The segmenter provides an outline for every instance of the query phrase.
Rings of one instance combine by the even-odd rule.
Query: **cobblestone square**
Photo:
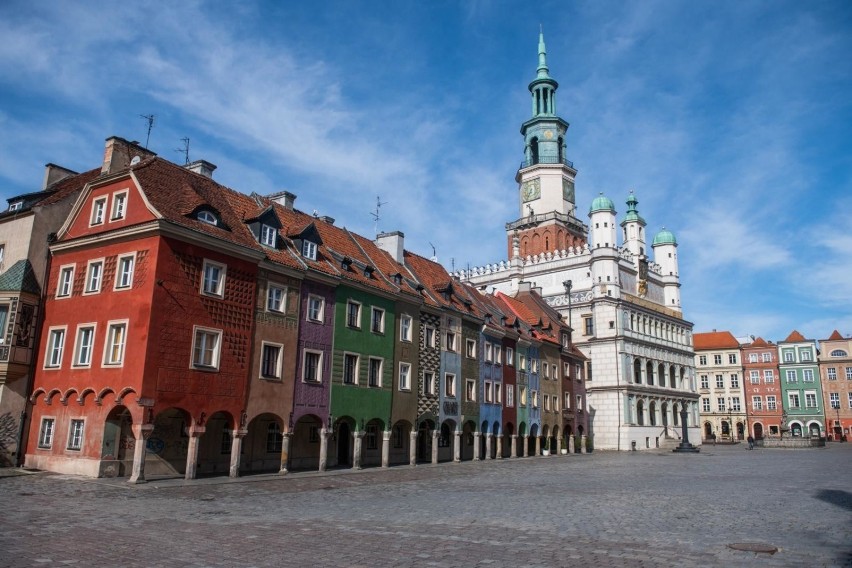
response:
[[[351,567],[450,566],[852,566],[852,444],[833,444],[824,449],[802,450],[762,449],[747,451],[743,445],[704,447],[699,455],[681,455],[658,451],[561,456],[347,471],[254,476],[239,479],[159,480],[136,486],[117,480],[95,480],[49,473],[13,474],[7,470],[0,480],[0,497],[4,510],[0,524],[0,566],[121,566],[125,567],[284,566],[347,566]],[[756,543],[778,548],[774,554],[734,550],[729,544]]]

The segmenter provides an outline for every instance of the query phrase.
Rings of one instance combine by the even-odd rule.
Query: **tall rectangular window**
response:
[[[565,410],[570,410],[571,406],[571,393],[569,392],[565,392],[564,394],[564,398],[563,407]]]
[[[723,375],[719,374],[715,376],[716,388],[721,389],[725,388],[724,387],[724,382]]]
[[[267,289],[267,301],[266,303],[267,311],[282,313],[286,310],[286,296],[284,288],[270,284]]]
[[[302,244],[302,255],[306,258],[312,260],[316,260],[317,256],[317,245],[313,242],[304,240]]]
[[[476,402],[476,382],[472,379],[466,379],[465,397],[465,401],[470,402]]]
[[[800,398],[798,392],[792,392],[788,394],[788,401],[790,408],[800,408]]]
[[[792,350],[788,350],[783,352],[783,357],[785,362],[793,362],[794,360],[794,354]]]
[[[762,410],[762,397],[758,396],[753,396],[752,399],[752,404],[754,411],[758,411]]]
[[[399,390],[403,391],[407,391],[411,390],[411,381],[410,377],[411,371],[411,364],[403,362],[399,364],[399,381],[398,379]]]
[[[226,273],[226,266],[222,264],[207,260],[204,260],[203,267],[202,285],[201,292],[206,295],[224,297],[224,292]]]
[[[135,254],[120,256],[118,262],[115,286],[116,289],[124,289],[132,287],[135,259]]]
[[[435,340],[436,334],[434,328],[430,326],[426,326],[424,329],[424,347],[428,348],[432,348],[436,347]]]
[[[741,406],[739,397],[732,397],[731,400],[731,410],[735,412],[739,412],[741,410]]]
[[[803,381],[806,382],[814,382],[814,373],[812,369],[804,369],[803,372]]]
[[[717,411],[719,412],[723,412],[726,410],[726,406],[724,397],[718,397],[717,400]]]
[[[705,389],[709,389],[709,379],[708,375],[700,375],[700,381],[701,387],[699,388]]]
[[[500,383],[494,383],[494,402],[498,404],[502,404],[502,384]]]
[[[359,361],[359,356],[351,353],[344,353],[343,378],[343,384],[357,384]]]
[[[852,380],[852,367],[845,367],[845,372],[846,380]]]
[[[90,225],[95,225],[102,224],[104,221],[107,197],[102,197],[94,200],[92,206],[90,221]]]
[[[68,444],[66,449],[73,450],[82,450],[84,426],[84,420],[80,419],[72,419],[70,422]]]
[[[384,333],[385,325],[385,310],[378,308],[372,307],[371,328],[372,333]]]
[[[445,396],[452,397],[456,397],[456,375],[447,373],[445,376]]]
[[[838,392],[830,392],[829,395],[830,403],[830,407],[835,409],[839,408],[840,403],[839,394]]]
[[[594,325],[592,317],[583,317],[584,325],[584,335],[589,336],[594,335]]]
[[[322,352],[305,350],[303,358],[303,373],[302,377],[304,382],[308,382],[317,383],[321,382],[321,376]]]
[[[63,352],[64,350],[65,335],[66,331],[65,328],[54,328],[49,331],[46,357],[44,366],[47,368],[57,368],[61,366]]]
[[[308,298],[306,318],[310,321],[317,322],[322,322],[324,313],[324,299],[318,296],[310,295]]]
[[[707,364],[707,359],[706,355],[700,355],[699,358],[699,366],[706,366]]]
[[[381,359],[371,357],[369,360],[368,377],[368,386],[373,387],[382,387],[382,368],[383,360]]]
[[[435,373],[426,371],[423,375],[423,390],[425,395],[436,395],[435,380]]]
[[[733,353],[729,353],[728,356],[729,360],[729,364],[736,364],[737,362],[737,354]]]
[[[760,372],[757,370],[751,370],[750,373],[750,383],[753,384],[759,384],[760,382]]]
[[[769,352],[766,352],[762,353],[762,361],[765,362],[771,362],[772,360],[772,354]]]
[[[805,404],[806,408],[817,408],[817,400],[815,392],[805,392]]]
[[[710,412],[711,410],[711,404],[709,399],[707,398],[702,398],[702,411],[706,413]]]
[[[263,224],[261,228],[261,244],[271,247],[275,247],[276,243],[277,232],[275,228],[271,226]]]
[[[764,382],[767,383],[774,383],[774,371],[770,369],[766,369],[765,371],[764,369]]]
[[[513,348],[507,346],[506,351],[506,364],[509,366],[514,366],[514,352]]]
[[[484,402],[489,403],[493,402],[493,385],[491,381],[484,381]]]
[[[749,354],[749,362],[752,363],[757,363],[758,361],[758,354],[756,353],[753,353]]]
[[[71,295],[73,288],[74,265],[60,266],[56,297],[68,297]]]
[[[361,326],[360,318],[361,310],[361,306],[358,302],[348,301],[347,304],[347,326],[354,328],[360,328]]]
[[[412,337],[412,317],[407,315],[402,315],[400,318],[400,341],[410,342]]]
[[[219,330],[200,328],[196,326],[194,329],[194,336],[192,366],[197,368],[214,369],[218,369],[219,363],[220,344],[222,331]]]
[[[766,399],[766,404],[767,410],[772,411],[776,410],[777,408],[776,397],[773,395],[768,395]]]
[[[121,191],[113,194],[110,219],[112,221],[123,219],[125,215],[128,193],[127,191]]]
[[[731,388],[738,388],[739,386],[739,381],[738,374],[734,373],[730,375]]]
[[[95,332],[95,324],[88,324],[78,327],[75,347],[74,366],[87,367],[91,364]]]
[[[796,371],[792,369],[786,371],[786,379],[788,383],[796,383],[798,380],[796,373]]]
[[[87,269],[85,292],[87,294],[91,294],[100,292],[103,272],[103,261],[101,260],[89,262]]]
[[[264,343],[262,344],[261,359],[261,377],[268,379],[281,379],[281,357],[283,346],[276,344]]]
[[[447,332],[446,337],[446,350],[450,352],[456,352],[456,334],[452,332]]]
[[[51,418],[43,418],[41,424],[39,435],[38,447],[44,449],[50,448],[52,445],[55,423],[55,419]]]
[[[5,342],[6,328],[8,322],[9,306],[8,304],[0,304],[0,344],[3,344]]]
[[[466,339],[466,356],[469,358],[476,358],[476,341],[471,339]],[[486,361],[491,361],[491,345],[486,342],[485,349],[486,356]]]
[[[829,381],[836,381],[837,379],[837,372],[836,368],[832,367],[828,367],[830,368],[827,368],[827,377]]]
[[[722,363],[722,358],[721,354],[714,354],[714,365],[721,365]]]
[[[512,408],[510,407],[514,407],[514,385],[506,385],[506,406]]]
[[[111,322],[108,326],[107,338],[105,348],[104,365],[121,365],[123,361],[125,347],[127,322]]]

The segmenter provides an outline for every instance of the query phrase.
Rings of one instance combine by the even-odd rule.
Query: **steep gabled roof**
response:
[[[784,341],[788,343],[795,342],[803,342],[808,340],[804,336],[796,330],[793,330],[790,334]]]
[[[829,336],[828,340],[844,340],[845,338],[840,334],[838,330],[835,329],[831,335]]]
[[[734,336],[728,331],[720,331],[722,332],[712,331],[714,332],[693,333],[693,345],[695,350],[728,349],[737,349],[740,345]]]
[[[771,345],[765,341],[762,337],[757,337],[753,342],[746,347],[768,347]]]

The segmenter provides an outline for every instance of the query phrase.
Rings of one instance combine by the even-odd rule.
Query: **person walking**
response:
[[[747,437],[748,447],[749,450],[753,450],[754,448],[754,438],[750,435]]]

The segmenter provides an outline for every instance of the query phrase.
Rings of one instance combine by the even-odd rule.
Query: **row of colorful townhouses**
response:
[[[741,440],[749,435],[758,440],[768,437],[795,436],[817,436],[836,441],[844,441],[852,428],[852,337],[843,337],[836,329],[826,340],[805,339],[797,330],[776,344],[751,336],[740,340],[727,331],[694,334],[695,362],[701,398],[700,413],[704,442]]]
[[[123,476],[135,482],[153,475],[239,475],[243,473],[511,458],[586,452],[590,447],[584,378],[585,356],[571,344],[569,327],[529,284],[513,294],[484,294],[452,277],[438,262],[407,252],[401,232],[381,233],[373,241],[336,225],[333,219],[299,212],[289,191],[269,196],[241,194],[212,181],[213,164],[201,160],[182,168],[133,143],[114,137],[107,139],[102,166],[81,174],[49,164],[42,191],[12,199],[0,222],[4,258],[0,278],[0,315],[4,332],[0,353],[0,414],[9,426],[3,442],[4,461],[40,469],[93,476]]]

